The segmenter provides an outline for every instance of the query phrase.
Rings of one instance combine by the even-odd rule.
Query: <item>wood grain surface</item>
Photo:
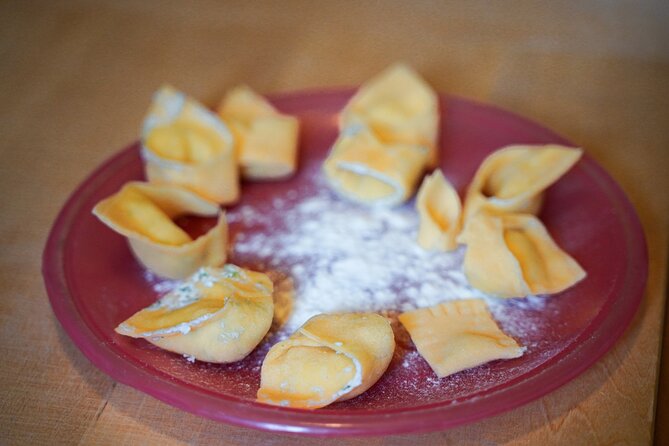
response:
[[[69,2],[4,1],[0,5],[0,143],[1,151],[0,288],[0,444],[371,444],[447,444],[636,445],[652,443],[666,291],[669,208],[669,2],[533,2],[283,1],[271,2],[83,1]],[[650,275],[644,302],[626,334],[603,359],[575,380],[543,398],[499,416],[447,431],[421,435],[339,440],[304,438],[228,426],[185,413],[114,381],[93,367],[64,333],[49,306],[40,273],[40,256],[50,227],[65,199],[88,173],[117,150],[136,139],[138,126],[154,89],[168,81],[212,106],[229,87],[244,81],[263,93],[358,84],[398,59],[413,65],[438,90],[494,104],[543,123],[586,149],[621,184],[639,212],[649,245]],[[669,444],[667,428],[658,427],[657,444]],[[662,420],[669,421],[665,408],[660,404]]]

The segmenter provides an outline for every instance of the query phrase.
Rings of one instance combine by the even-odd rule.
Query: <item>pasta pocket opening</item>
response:
[[[138,182],[129,182],[117,193],[101,201],[94,207],[93,212],[102,222],[118,233],[126,237],[133,254],[148,269],[161,276],[173,279],[180,279],[188,276],[203,266],[218,266],[224,263],[226,258],[228,231],[225,215],[216,203],[210,202],[187,190],[176,186],[160,185]],[[173,219],[183,215],[193,215],[207,217],[217,217],[217,224],[205,234],[193,240],[187,233],[174,223]]]
[[[360,129],[356,132],[344,134],[338,138],[324,164],[326,176],[335,191],[348,198],[362,203],[391,206],[405,201],[413,193],[416,184],[424,168],[427,154],[424,148],[399,144],[384,147],[373,134],[365,129]]]
[[[468,189],[465,200],[464,217],[465,221],[482,209],[492,213],[519,213],[538,214],[542,203],[542,192],[567,172],[581,158],[582,150],[553,144],[547,145],[519,145],[509,146],[494,152],[485,159],[477,171]]]
[[[418,243],[423,248],[429,250],[451,251],[458,247],[456,239],[460,229],[461,207],[459,196],[453,187],[443,175],[442,171],[438,169],[425,178],[418,191],[416,205],[419,215]]]
[[[226,125],[214,114],[193,99],[169,86],[164,86],[154,95],[153,102],[144,121],[141,134],[142,152],[148,182],[179,185],[221,205],[233,203],[239,199],[239,179],[232,134]]]

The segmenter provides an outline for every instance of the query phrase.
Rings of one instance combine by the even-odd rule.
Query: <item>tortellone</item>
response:
[[[469,220],[460,240],[467,245],[464,261],[464,270],[468,280],[477,289],[498,297],[522,297],[532,294],[548,294],[557,293],[570,287],[584,278],[586,273],[575,260],[557,246],[544,226],[538,218],[528,214],[493,215],[481,210]]]
[[[297,118],[279,113],[269,102],[246,86],[239,86],[231,91],[225,96],[218,109],[219,116],[231,127],[235,136],[238,160],[243,178],[268,180],[285,178],[296,172],[299,125]]]
[[[237,162],[235,157],[232,134],[223,122],[213,113],[193,99],[169,86],[164,86],[154,95],[153,102],[145,118],[141,132],[142,152],[147,177],[150,182],[180,185],[210,200],[220,204],[230,204],[238,200],[240,194]]]
[[[432,250],[449,251],[454,250],[457,246],[456,238],[460,229],[461,206],[459,196],[453,187],[443,175],[442,171],[437,169],[430,175],[425,177],[417,195],[416,207],[420,218],[419,222],[418,241],[419,245],[425,249]]]
[[[343,134],[337,139],[323,167],[329,182],[338,193],[352,200],[368,204],[385,205],[399,204],[410,197],[424,168],[426,154],[425,149],[404,144],[383,145],[368,129],[361,128]]]
[[[542,192],[561,177],[578,161],[582,154],[582,150],[553,144],[540,146],[522,145],[509,146],[494,152],[483,161],[469,186],[465,200],[464,216],[465,222],[481,208],[493,213],[525,213],[538,214],[542,201]]]
[[[342,314],[319,315],[310,319],[288,339],[273,346],[264,360],[261,371],[261,386],[258,392],[258,401],[270,404],[297,408],[314,409],[323,407],[336,401],[343,401],[359,395],[371,387],[381,376],[388,366],[393,355],[395,344],[393,332],[387,319],[379,315],[371,313],[350,313]]]
[[[272,282],[266,275],[228,264],[221,268],[202,268],[182,284],[149,307],[138,312],[118,326],[115,330],[120,334],[136,338],[142,338],[164,349],[203,361],[217,363],[226,363],[238,361],[244,358],[258,345],[270,328],[273,315]]]
[[[426,167],[436,165],[437,159],[437,137],[439,116],[437,95],[414,71],[403,65],[395,65],[361,87],[340,114],[340,134],[323,165],[326,177],[333,188],[345,197],[367,204],[396,205],[408,199],[414,192],[418,179]]]
[[[399,319],[409,333],[421,356],[425,359],[436,374],[440,378],[498,359],[508,359],[522,356],[524,348],[519,346],[515,340],[502,332],[492,318],[484,301],[479,299],[446,302],[427,308],[423,308],[401,314]]]
[[[404,144],[424,147],[428,149],[428,166],[433,167],[437,165],[438,151],[437,143],[439,118],[438,94],[413,70],[405,64],[395,64],[363,85],[350,100],[341,113],[340,118],[340,130],[358,126],[368,127],[383,144]]]
[[[185,189],[176,186],[158,185],[139,182],[129,182],[117,193],[101,201],[94,207],[93,212],[100,220],[112,229],[127,238],[131,249],[138,260],[150,270],[161,276],[174,279],[180,279],[188,276],[202,266],[219,266],[225,262],[228,236],[228,228],[225,215],[216,203],[212,203]],[[206,233],[194,240],[183,230],[173,222],[174,218],[184,215],[193,215],[218,218],[217,224]]]

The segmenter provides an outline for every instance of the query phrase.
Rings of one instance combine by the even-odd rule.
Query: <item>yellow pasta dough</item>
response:
[[[526,213],[537,214],[541,206],[542,192],[561,177],[578,161],[582,154],[581,149],[551,144],[547,145],[519,145],[509,146],[494,152],[485,159],[477,171],[467,191],[464,208],[464,216],[465,222],[481,208],[493,213]]]
[[[503,333],[492,318],[484,301],[479,299],[446,302],[427,308],[420,309],[401,314],[399,320],[409,333],[421,356],[425,359],[436,374],[440,378],[498,359],[508,359],[522,356],[524,349],[512,338]]]
[[[141,137],[142,143],[142,155],[148,180],[154,183],[181,185],[211,201],[221,204],[231,204],[239,199],[239,177],[232,136],[227,126],[214,114],[191,98],[169,86],[164,86],[154,95],[153,102],[144,120]]]
[[[310,319],[288,339],[273,346],[264,360],[261,371],[261,385],[258,391],[258,401],[269,404],[308,409],[314,409],[358,396],[372,386],[386,370],[393,355],[395,344],[393,332],[387,319],[379,315],[371,313],[350,313],[344,314],[319,315]]]
[[[206,362],[225,363],[239,361],[248,355],[264,337],[270,328],[273,315],[272,282],[266,275],[228,264],[221,268],[202,268],[186,281],[151,306],[138,312],[119,325],[115,330],[120,334],[136,338],[142,338],[164,349]]]
[[[479,212],[471,218],[459,239],[467,245],[464,262],[464,270],[468,280],[475,288],[498,297],[521,297],[533,294],[549,294],[561,292],[583,279],[587,275],[575,260],[557,246],[544,226],[538,218],[528,214],[492,215],[486,212]]]
[[[395,205],[407,200],[413,192],[416,184],[424,168],[427,152],[421,148],[404,144],[384,145],[368,130],[361,128],[354,132],[346,132],[339,136],[323,166],[327,179],[335,191],[352,200],[368,204]]]
[[[245,85],[240,85],[229,91],[225,96],[219,105],[218,112],[221,118],[232,121],[240,125],[247,127],[256,119],[262,117],[269,117],[276,116],[279,112],[268,101],[249,87]]]
[[[437,138],[439,115],[437,94],[415,72],[405,65],[399,64],[391,67],[362,86],[340,113],[340,134],[333,146],[324,165],[326,176],[331,186],[342,195],[353,200],[367,204],[377,204],[390,206],[400,204],[413,194],[418,179],[426,167],[437,165]]]
[[[117,193],[101,201],[94,207],[93,212],[103,223],[127,238],[131,249],[137,259],[150,270],[161,276],[175,279],[187,277],[202,266],[219,266],[225,262],[226,256],[228,230],[225,215],[217,204],[206,200],[186,189],[176,186],[160,185],[138,182],[129,182]],[[180,215],[193,215],[218,218],[217,224],[205,234],[194,240],[172,221]]]
[[[238,161],[244,178],[259,180],[267,180],[284,178],[293,174],[296,170],[299,127],[298,121],[295,117],[281,114],[264,98],[256,93],[246,86],[239,86],[228,93],[220,104],[218,111],[221,118],[231,126],[237,141]]]
[[[439,118],[438,94],[413,70],[404,64],[396,64],[365,83],[350,100],[340,115],[340,127],[342,131],[352,126],[356,127],[360,125],[367,127],[385,144],[395,144],[400,143],[428,148],[427,165],[434,168],[437,164],[437,142]]]
[[[282,327],[288,320],[292,314],[296,293],[293,279],[290,277],[277,278],[271,277],[274,281],[275,285],[273,299],[274,297],[274,310],[273,325],[278,329]]]
[[[461,207],[460,198],[453,187],[443,175],[442,171],[438,169],[425,178],[418,191],[416,205],[419,215],[418,243],[422,247],[429,250],[450,251],[457,247],[456,237],[460,227]]]

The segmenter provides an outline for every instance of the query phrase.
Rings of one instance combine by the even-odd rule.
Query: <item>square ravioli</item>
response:
[[[525,349],[519,346],[515,340],[502,332],[495,322],[482,299],[472,299],[439,303],[431,307],[419,309],[401,314],[399,320],[409,333],[421,356],[425,359],[436,374],[440,378],[498,359],[508,359],[522,356]]]

